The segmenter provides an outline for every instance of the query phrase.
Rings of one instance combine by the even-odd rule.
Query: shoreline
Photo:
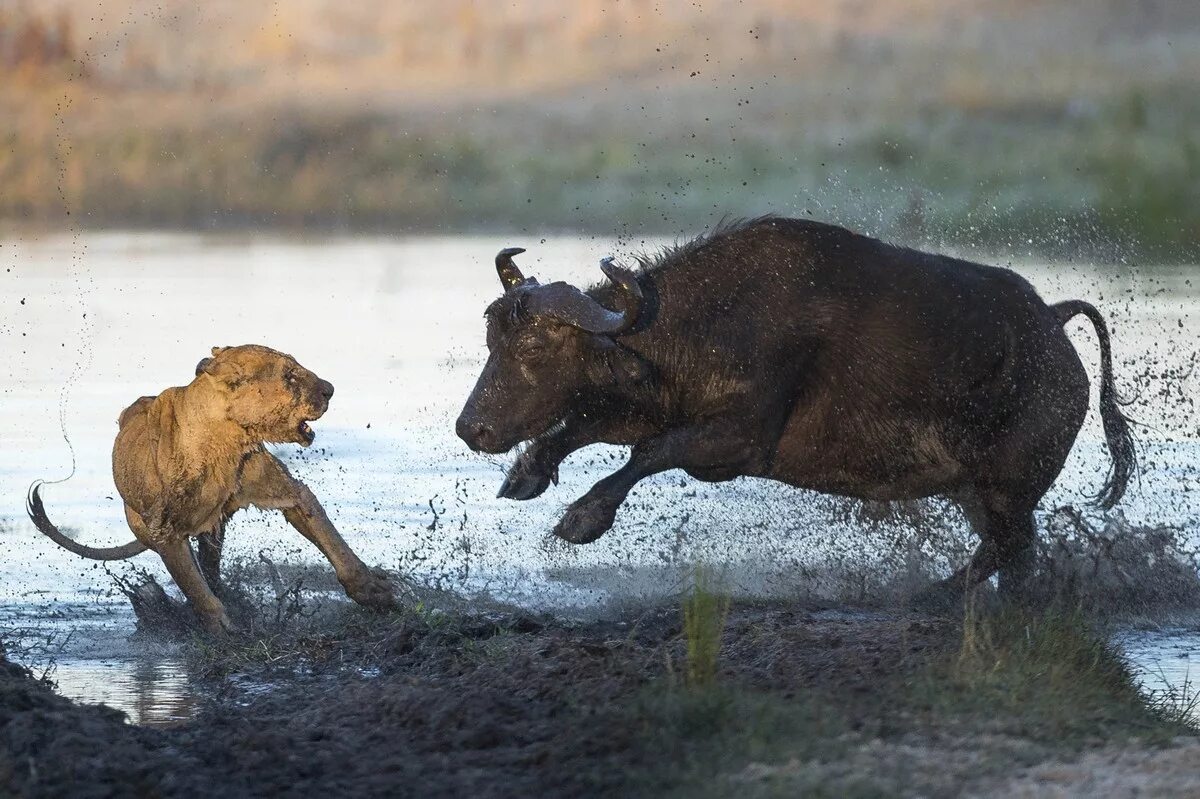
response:
[[[127,725],[116,711],[74,704],[8,667],[0,691],[0,771],[16,794],[52,795],[69,780],[88,780],[119,791],[152,790],[169,797],[220,784],[231,795],[263,795],[286,788],[363,794],[472,795],[795,795],[806,791],[836,795],[998,795],[1039,771],[1076,774],[1074,784],[1097,776],[1090,768],[1062,765],[1116,757],[1138,762],[1120,775],[1131,779],[1161,761],[1186,762],[1180,751],[1199,752],[1195,731],[1177,719],[1178,704],[1146,705],[1122,659],[1075,616],[987,609],[962,617],[845,607],[825,610],[798,603],[737,601],[727,610],[715,664],[704,682],[691,675],[683,611],[678,601],[624,609],[593,621],[575,622],[503,609],[474,610],[445,595],[423,597],[407,610],[376,618],[342,603],[313,608],[311,616],[222,642],[196,637],[180,645],[188,673],[214,688],[190,719],[157,728]],[[69,768],[31,772],[26,764],[52,757]],[[693,613],[700,588],[680,600]],[[43,732],[24,738],[35,717]]]

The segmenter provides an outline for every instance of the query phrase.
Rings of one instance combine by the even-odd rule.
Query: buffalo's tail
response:
[[[1094,306],[1081,300],[1071,300],[1051,306],[1060,324],[1064,324],[1076,315],[1084,315],[1092,322],[1098,338],[1101,360],[1100,411],[1107,443],[1112,460],[1112,464],[1103,487],[1094,500],[1102,509],[1109,509],[1119,502],[1137,469],[1136,443],[1130,427],[1130,419],[1122,413],[1113,378],[1110,338],[1104,318]]]
[[[148,547],[139,541],[135,540],[121,546],[108,548],[95,548],[78,543],[61,532],[48,518],[40,494],[41,481],[32,484],[27,497],[27,514],[37,529],[63,548],[77,555],[94,560],[105,561],[123,560],[145,551]]]

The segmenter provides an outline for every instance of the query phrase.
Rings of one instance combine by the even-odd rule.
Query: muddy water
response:
[[[473,455],[453,436],[453,420],[485,357],[482,309],[501,290],[490,261],[500,246],[526,246],[521,265],[541,278],[586,282],[598,278],[597,260],[614,249],[606,240],[531,237],[294,240],[262,237],[96,234],[13,238],[0,241],[0,443],[0,624],[57,665],[56,678],[65,694],[121,706],[139,721],[165,722],[187,709],[172,653],[137,651],[125,641],[132,622],[105,569],[66,554],[34,531],[23,514],[24,492],[34,479],[64,480],[44,489],[51,517],[93,545],[120,544],[129,538],[111,479],[109,456],[117,414],[134,398],[189,381],[195,363],[213,346],[260,342],[290,352],[338,387],[313,448],[280,447],[278,452],[315,490],[344,534],[366,560],[466,591],[483,591],[535,606],[587,605],[618,594],[656,595],[674,588],[657,570],[702,560],[734,564],[738,591],[796,591],[790,577],[800,565],[867,557],[889,537],[864,537],[837,502],[763,482],[741,480],[715,487],[665,474],[636,490],[611,533],[592,546],[571,549],[545,538],[564,506],[612,466],[620,451],[600,446],[575,454],[562,466],[562,483],[534,502],[516,503],[494,499],[508,459]],[[1111,318],[1120,384],[1141,394],[1133,412],[1143,423],[1145,474],[1122,508],[1133,522],[1176,524],[1200,539],[1200,502],[1196,475],[1200,376],[1191,367],[1200,333],[1200,268],[1016,263],[1050,300],[1086,297]],[[245,512],[230,524],[229,557],[251,559],[268,550],[275,561],[316,562],[317,554],[273,515]],[[1094,415],[1045,506],[1079,503],[1096,489],[1108,464]],[[1098,355],[1091,330],[1078,320],[1069,328],[1091,373]],[[144,555],[135,562],[165,579],[157,559]]]

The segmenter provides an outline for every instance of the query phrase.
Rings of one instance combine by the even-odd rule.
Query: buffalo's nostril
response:
[[[484,422],[460,416],[456,423],[456,434],[475,451],[487,446],[493,437],[492,432]]]
[[[324,380],[320,380],[318,384],[318,389],[321,395],[327,400],[333,396],[335,390],[333,384]]]

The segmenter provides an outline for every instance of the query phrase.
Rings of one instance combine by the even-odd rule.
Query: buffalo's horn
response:
[[[496,266],[499,277],[506,290],[510,289],[524,282],[525,278],[513,260],[513,256],[526,252],[524,248],[514,247],[504,249],[499,252],[495,259]]]
[[[620,289],[624,311],[610,310],[577,288],[566,283],[558,282],[546,285],[530,296],[530,310],[534,313],[553,317],[588,332],[607,335],[618,335],[627,331],[636,323],[642,302],[642,292],[633,272],[615,265],[612,258],[606,258],[601,263],[601,269]]]
[[[624,307],[622,326],[616,333],[625,333],[635,325],[639,317],[643,302],[643,295],[641,287],[633,271],[615,264],[613,256],[608,256],[600,260],[600,267],[603,273],[619,288]]]

